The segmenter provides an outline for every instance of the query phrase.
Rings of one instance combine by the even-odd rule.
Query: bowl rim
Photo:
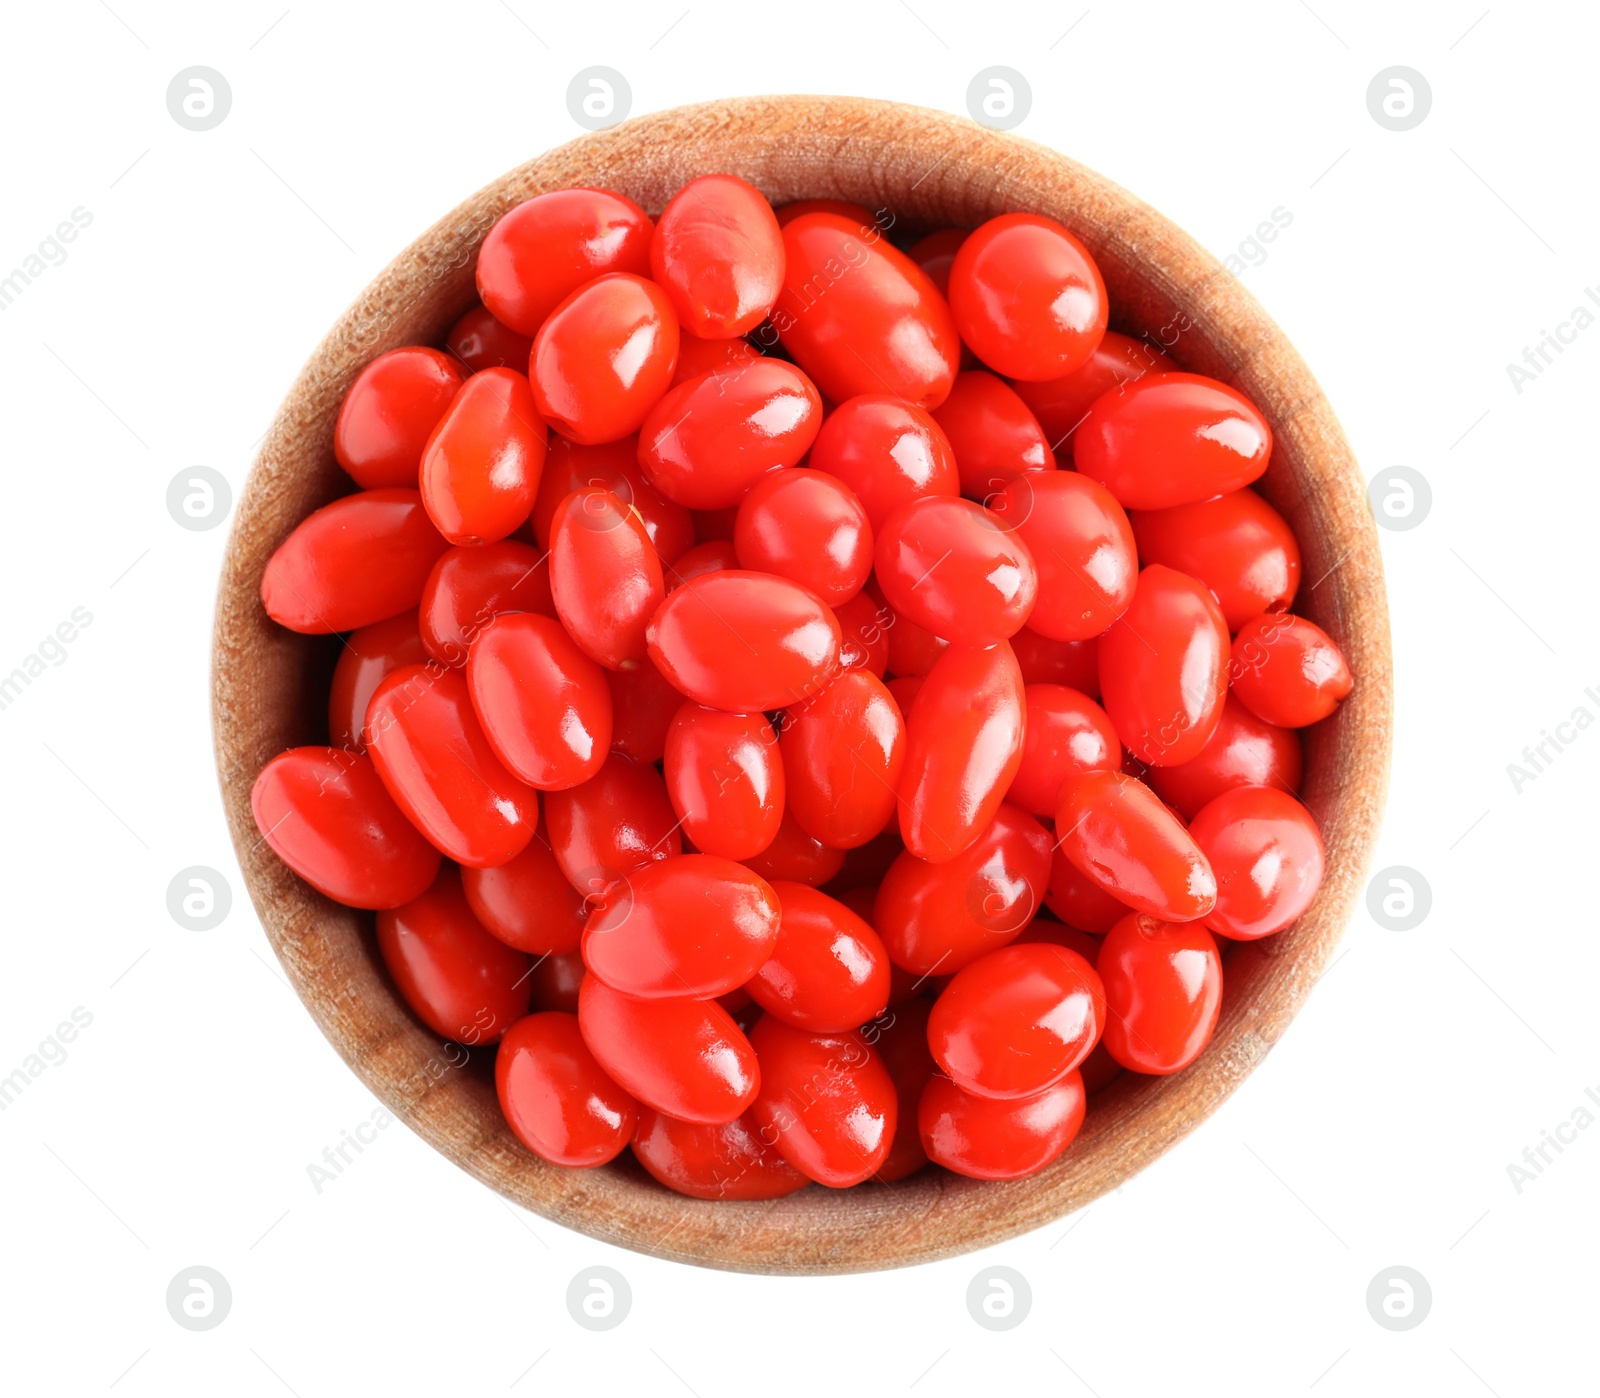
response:
[[[1364,480],[1325,395],[1286,337],[1245,288],[1186,233],[1107,179],[1043,145],[926,108],[862,98],[778,95],[702,103],[638,117],[546,152],[489,183],[421,235],[373,280],[327,334],[290,388],[241,491],[219,580],[212,657],[212,714],[219,783],[243,878],[275,953],[318,1027],[381,1103],[442,1153],[509,1200],[579,1232],[650,1255],[732,1271],[825,1275],[911,1265],[998,1243],[1083,1207],[1150,1164],[1219,1107],[1275,1043],[1325,969],[1361,891],[1386,799],[1392,727],[1392,664],[1382,565]],[[1301,796],[1317,816],[1329,852],[1324,885],[1304,918],[1278,936],[1229,948],[1223,1015],[1209,1047],[1188,1070],[1162,1079],[1124,1074],[1092,1099],[1083,1131],[1062,1158],[1028,1181],[977,1182],[931,1167],[899,1184],[836,1192],[817,1186],[768,1202],[695,1201],[666,1191],[628,1159],[592,1172],[547,1166],[518,1144],[500,1118],[483,1056],[440,1041],[403,1009],[376,961],[370,918],[331,903],[287,871],[256,834],[249,787],[268,757],[317,733],[327,654],[267,622],[257,591],[263,561],[304,513],[351,488],[332,461],[331,436],[338,400],[364,362],[396,344],[434,341],[470,303],[477,246],[500,214],[535,193],[582,183],[619,189],[655,211],[684,179],[716,169],[743,175],[780,203],[804,197],[846,198],[922,226],[974,226],[989,214],[1021,208],[1060,217],[1091,248],[1113,293],[1114,325],[1173,337],[1181,366],[1231,382],[1260,406],[1275,431],[1273,462],[1259,487],[1295,527],[1306,566],[1297,607],[1331,633],[1351,660],[1358,687],[1335,716],[1305,732],[1307,777]]]

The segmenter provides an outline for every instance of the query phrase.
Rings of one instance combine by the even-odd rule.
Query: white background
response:
[[[1600,284],[1592,7],[1358,4],[973,6],[952,0],[776,6],[742,3],[301,5],[66,1],[7,8],[1,275],[81,205],[94,221],[0,316],[6,515],[0,672],[9,672],[80,605],[94,620],[0,718],[9,888],[0,994],[0,1077],[81,1005],[94,1022],[1,1116],[0,1386],[13,1393],[318,1394],[358,1392],[969,1393],[1003,1382],[1061,1395],[1592,1392],[1599,1129],[1584,1131],[1519,1195],[1506,1169],[1600,1085],[1593,801],[1600,731],[1588,730],[1518,795],[1505,766],[1600,686],[1594,603],[1596,326],[1519,395],[1505,368]],[[1245,279],[1323,380],[1368,473],[1405,463],[1429,479],[1434,508],[1420,528],[1384,534],[1399,687],[1394,782],[1377,864],[1414,867],[1433,887],[1432,913],[1413,932],[1386,932],[1359,910],[1342,956],[1279,1046],[1231,1102],[1160,1163],[1081,1215],[990,1252],[902,1272],[835,1279],[751,1278],[685,1268],[611,1249],[510,1208],[396,1124],[318,1194],[306,1168],[376,1105],[320,1036],[281,977],[239,881],[213,774],[206,698],[211,605],[226,529],[185,533],[164,507],[174,473],[204,463],[242,486],[255,444],[300,365],[338,313],[422,227],[503,170],[579,133],[564,102],[570,76],[594,63],[626,74],[636,113],[729,94],[818,91],[882,96],[962,112],[973,73],[1003,63],[1030,79],[1034,107],[1019,131],[1107,172],[1225,256],[1279,205],[1294,219]],[[166,885],[188,865],[212,865],[233,883],[233,912],[214,932],[187,932],[167,915]],[[967,1315],[967,1283],[993,1262],[1025,1274],[1034,1309],[1018,1329],[991,1334]],[[571,1277],[599,1263],[631,1282],[633,1312],[609,1334],[580,1330],[563,1301]],[[233,1310],[218,1329],[191,1334],[167,1315],[168,1280],[199,1263],[230,1280]],[[194,134],[167,115],[167,82],[192,63],[219,69],[234,93],[227,121]],[[1432,1313],[1406,1334],[1375,1325],[1363,1298],[1374,1274],[1401,1263],[1429,1278]],[[1394,63],[1425,74],[1434,106],[1414,131],[1383,130],[1365,107],[1368,80]]]

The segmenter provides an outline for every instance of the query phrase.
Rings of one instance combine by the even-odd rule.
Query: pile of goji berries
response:
[[[266,565],[265,611],[291,631],[340,636],[325,744],[288,750],[263,768],[252,795],[261,834],[291,869],[333,900],[377,912],[377,944],[402,997],[432,1031],[467,1044],[495,1044],[498,1093],[512,1131],[546,1161],[595,1167],[628,1149],[664,1185],[700,1198],[771,1198],[806,1185],[897,1181],[931,1161],[971,1177],[1014,1178],[1041,1169],[1069,1146],[1092,1092],[1120,1071],[1173,1074],[1202,1052],[1220,1015],[1224,940],[1260,939],[1293,924],[1317,893],[1324,847],[1298,790],[1301,728],[1329,716],[1353,684],[1341,652],[1316,625],[1290,613],[1302,569],[1294,533],[1252,486],[1272,454],[1269,424],[1240,393],[1108,328],[1107,291],[1085,246],[1054,220],[1019,212],[896,247],[867,210],[826,200],[773,208],[744,180],[711,174],[681,189],[655,221],[626,197],[593,188],[544,193],[506,212],[481,246],[477,305],[435,347],[398,347],[368,364],[343,399],[333,450],[357,489],[302,521]]]

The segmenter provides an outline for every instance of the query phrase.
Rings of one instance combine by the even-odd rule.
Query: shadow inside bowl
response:
[[[913,1264],[993,1244],[1078,1209],[1137,1173],[1217,1108],[1276,1041],[1324,969],[1357,897],[1382,815],[1392,727],[1389,634],[1381,565],[1363,479],[1324,394],[1281,332],[1231,274],[1184,233],[1115,185],[1054,151],[935,111],[853,98],[778,97],[716,102],[643,117],[575,141],[504,175],[426,232],[376,279],[333,329],[293,385],[243,490],[220,580],[213,654],[213,714],[219,775],[233,840],[254,905],[295,989],[332,1045],[388,1108],[457,1164],[519,1205],[594,1237],[656,1256],[734,1270],[794,1274],[856,1271]],[[257,590],[268,556],[309,512],[353,487],[332,458],[332,430],[340,399],[358,371],[376,354],[406,343],[435,343],[473,301],[476,248],[501,213],[536,193],[580,184],[618,189],[653,213],[688,179],[717,170],[742,175],[778,203],[805,197],[842,198],[892,213],[899,228],[971,227],[1011,209],[1044,213],[1073,228],[1097,258],[1111,296],[1114,328],[1151,337],[1185,368],[1231,382],[1256,403],[1272,425],[1275,453],[1259,489],[1286,516],[1301,542],[1305,582],[1296,606],[1342,646],[1357,686],[1335,716],[1307,731],[1303,799],[1320,823],[1327,848],[1326,878],[1314,904],[1293,928],[1263,942],[1236,944],[1227,955],[1223,1014],[1210,1046],[1191,1068],[1165,1079],[1123,1073],[1092,1100],[1082,1132],[1064,1156],[1035,1177],[1011,1182],[977,1182],[931,1167],[897,1184],[833,1191],[817,1185],[772,1202],[693,1201],[660,1187],[630,1158],[590,1172],[548,1166],[521,1146],[503,1123],[485,1058],[433,1037],[398,1001],[376,952],[371,917],[329,902],[289,872],[260,839],[249,810],[250,787],[263,764],[286,747],[326,740],[325,692],[337,641],[293,635],[267,621]]]

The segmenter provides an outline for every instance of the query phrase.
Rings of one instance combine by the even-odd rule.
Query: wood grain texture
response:
[[[1324,969],[1360,892],[1384,804],[1391,737],[1391,657],[1380,557],[1361,474],[1323,392],[1282,333],[1233,276],[1178,228],[1100,175],[1031,142],[929,110],[850,98],[778,97],[716,102],[644,117],[577,140],[506,174],[437,223],[384,271],[331,331],[293,385],[244,488],[223,568],[216,617],[212,684],[217,761],[230,827],[250,895],[293,986],[335,1048],[386,1106],[453,1161],[521,1206],[611,1243],[686,1262],[758,1273],[830,1273],[913,1264],[996,1243],[1080,1208],[1144,1168],[1218,1107],[1276,1042]],[[692,176],[727,170],[757,184],[776,204],[805,196],[851,199],[918,226],[973,225],[1006,210],[1036,211],[1062,220],[1085,240],[1102,267],[1119,329],[1161,334],[1183,367],[1230,381],[1262,408],[1275,433],[1275,451],[1261,490],[1292,522],[1305,555],[1300,607],[1342,645],[1358,680],[1338,715],[1308,732],[1305,796],[1328,843],[1327,877],[1315,904],[1292,930],[1230,952],[1222,1019],[1210,1047],[1191,1069],[1165,1080],[1125,1074],[1092,1101],[1084,1129],[1066,1156],[1032,1180],[980,1184],[932,1168],[897,1185],[834,1192],[817,1186],[771,1203],[697,1202],[664,1191],[631,1162],[586,1172],[548,1167],[521,1147],[501,1121],[486,1063],[434,1038],[397,1001],[376,954],[370,918],[328,902],[291,874],[260,841],[249,811],[249,787],[265,761],[288,746],[321,740],[330,643],[292,635],[268,623],[257,593],[266,558],[308,512],[351,487],[333,461],[330,438],[339,400],[360,367],[398,344],[435,342],[472,300],[476,248],[497,217],[530,195],[571,185],[606,185],[655,212]]]

